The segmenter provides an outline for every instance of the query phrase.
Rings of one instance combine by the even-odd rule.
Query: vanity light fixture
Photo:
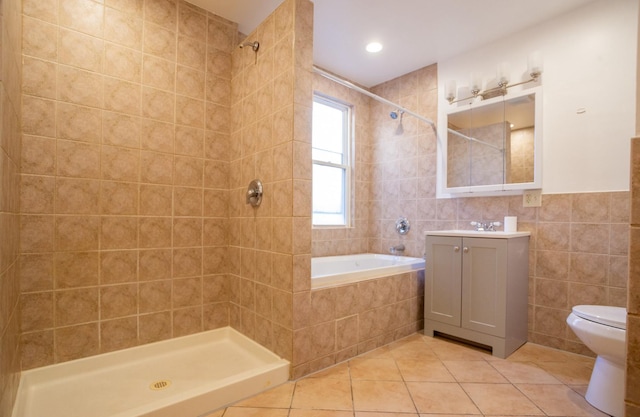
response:
[[[379,52],[383,49],[383,45],[381,43],[377,42],[369,42],[371,43],[367,44],[365,49],[369,52],[371,53],[375,53]]]
[[[456,80],[450,80],[445,83],[445,97],[450,104],[453,104],[462,101],[471,100],[479,96],[482,100],[508,94],[507,93],[508,88],[528,83],[537,81],[542,73],[542,62],[540,53],[536,51],[528,56],[528,72],[530,79],[516,83],[510,84],[510,67],[507,62],[499,63],[497,70],[497,82],[498,86],[484,90],[482,90],[482,84],[481,77],[476,73],[471,73],[471,84],[470,89],[471,95],[463,98],[456,99]]]

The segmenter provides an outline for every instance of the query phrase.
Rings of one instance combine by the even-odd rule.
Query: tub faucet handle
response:
[[[391,246],[389,250],[392,255],[396,255],[399,252],[403,252],[405,251],[405,247],[404,244],[400,244],[392,246]]]

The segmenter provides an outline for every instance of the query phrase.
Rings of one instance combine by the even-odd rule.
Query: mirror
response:
[[[447,114],[445,131],[440,131],[440,137],[444,139],[442,179],[443,190],[447,193],[455,194],[462,193],[520,190],[541,188],[541,104],[542,100],[540,87],[531,89],[469,104],[454,108]]]

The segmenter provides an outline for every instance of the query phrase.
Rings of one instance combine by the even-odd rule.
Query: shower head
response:
[[[257,52],[259,48],[260,45],[258,41],[250,42],[251,41],[247,41],[239,44],[239,48],[243,48],[249,46],[253,49],[254,52]]]
[[[400,114],[401,119],[404,112],[404,111],[399,110],[395,110],[395,111],[390,112],[390,117],[395,120],[396,119],[397,119]]]

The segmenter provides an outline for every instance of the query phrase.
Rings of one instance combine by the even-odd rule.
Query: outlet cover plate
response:
[[[541,207],[542,203],[542,192],[541,188],[536,190],[525,190],[523,194],[523,207]]]

